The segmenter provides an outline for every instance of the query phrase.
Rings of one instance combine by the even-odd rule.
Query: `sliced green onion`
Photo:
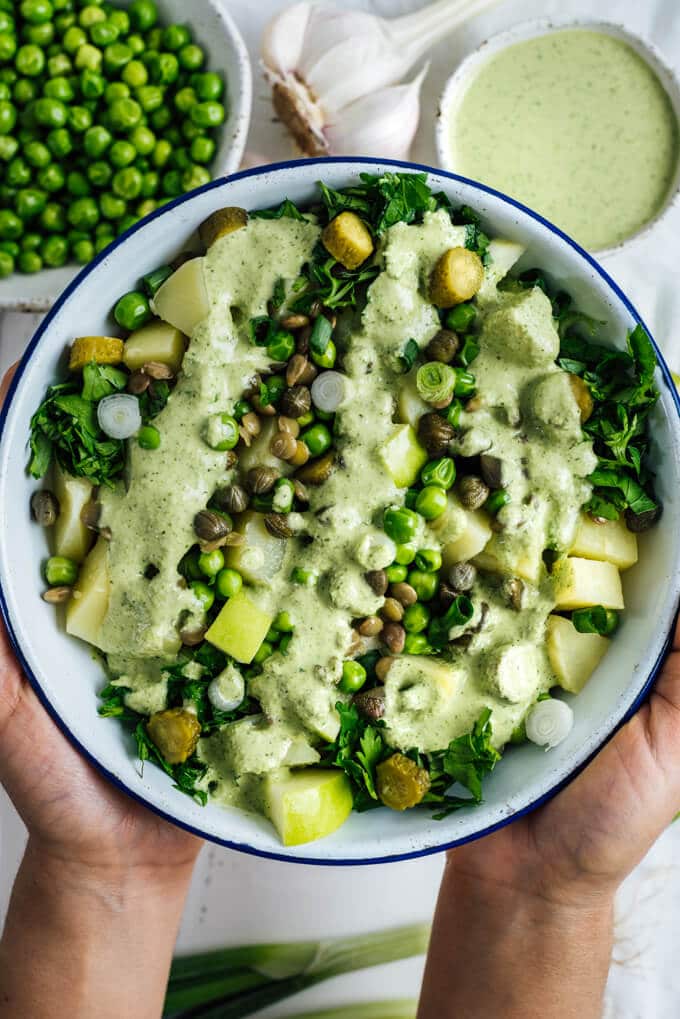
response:
[[[575,610],[572,614],[571,620],[576,630],[581,633],[593,633],[602,636],[611,636],[619,626],[619,615],[617,611],[599,605],[597,606]]]
[[[571,732],[574,722],[574,712],[568,704],[560,700],[549,698],[537,702],[527,716],[525,722],[527,739],[550,750],[561,743]]]
[[[142,277],[142,283],[145,290],[149,297],[153,297],[163,283],[172,275],[174,271],[170,265],[165,265],[160,267],[148,274]]]
[[[473,395],[476,389],[476,378],[472,373],[465,371],[458,371],[456,374],[455,387],[454,392],[455,396],[465,398]]]
[[[418,392],[422,399],[431,404],[442,404],[453,396],[457,381],[457,372],[447,364],[433,361],[422,365],[418,370],[416,378],[416,384]]]
[[[330,322],[323,315],[319,315],[315,320],[309,339],[309,348],[312,354],[323,356],[326,352],[329,343],[331,339],[332,329]]]
[[[448,629],[455,626],[461,626],[466,624],[471,620],[474,610],[473,604],[468,596],[462,594],[457,596],[449,607],[443,619],[444,623]]]
[[[356,1019],[360,1017],[364,1019],[415,1019],[417,1006],[417,1001],[413,999],[400,999],[391,1001],[377,1002],[368,1002],[335,1008],[329,1010],[301,1013],[291,1017],[291,1019]]]
[[[277,513],[288,513],[292,509],[295,489],[293,482],[286,478],[281,478],[275,484],[272,502],[272,509]]]
[[[129,438],[137,432],[141,426],[142,422],[138,398],[131,394],[118,393],[104,398],[97,404],[97,418],[102,431],[111,438],[121,440]]]
[[[478,355],[480,351],[480,345],[474,337],[468,335],[458,355],[458,359],[463,367],[468,367]]]
[[[462,404],[455,398],[442,413],[450,425],[451,424],[455,429],[459,426],[462,409]]]

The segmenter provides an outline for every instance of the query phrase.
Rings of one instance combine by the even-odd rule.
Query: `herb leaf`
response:
[[[471,732],[454,739],[445,750],[434,752],[426,755],[430,766],[431,787],[424,802],[444,803],[444,809],[434,816],[441,820],[460,807],[482,803],[482,778],[491,772],[501,757],[500,753],[491,743],[492,734],[491,709],[485,709],[477,720]],[[471,797],[452,796],[447,791],[453,782],[461,784],[471,793]]]
[[[380,805],[375,784],[376,766],[393,752],[384,742],[379,726],[372,725],[368,720],[359,715],[356,706],[337,702],[336,707],[340,717],[340,728],[337,738],[321,754],[326,763],[343,769],[350,779],[354,801],[354,808],[360,812]]]
[[[306,218],[293,202],[286,198],[277,207],[258,210],[249,212],[249,217],[270,220],[285,218],[289,218],[304,222]]]

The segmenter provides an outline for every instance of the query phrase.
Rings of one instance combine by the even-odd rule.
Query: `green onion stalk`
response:
[[[422,954],[426,951],[430,929],[428,925],[420,924],[396,928],[390,931],[319,941],[300,942],[286,945],[266,944],[224,949],[176,959],[171,969],[164,1011],[164,1016],[190,1016],[194,1019],[241,1019],[334,976]]]
[[[392,1001],[360,1003],[321,1011],[310,1012],[297,1014],[289,1019],[356,1019],[360,1017],[364,1019],[415,1019],[417,1006],[417,1001],[413,999],[401,999]]]
[[[453,398],[457,378],[456,371],[447,364],[439,362],[428,362],[419,368],[416,377],[416,384],[418,392],[422,399],[433,406],[444,406]]]

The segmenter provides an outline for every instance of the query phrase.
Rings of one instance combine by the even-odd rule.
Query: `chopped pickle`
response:
[[[403,810],[411,808],[420,803],[430,788],[429,772],[401,753],[396,753],[377,766],[377,792],[383,804],[395,810]]]
[[[196,715],[191,711],[181,707],[176,707],[153,714],[146,725],[149,735],[165,760],[170,764],[180,764],[187,760],[195,751],[201,731],[201,726]]]

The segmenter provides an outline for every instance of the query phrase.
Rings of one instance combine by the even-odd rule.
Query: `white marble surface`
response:
[[[208,845],[201,854],[185,911],[178,947],[182,951],[252,940],[282,940],[364,931],[430,917],[443,864],[439,857],[380,867],[334,869],[294,866],[251,858]],[[622,889],[617,905],[617,941],[607,994],[605,1019],[675,1019],[680,1012],[680,969],[675,958],[680,937],[679,825],[669,830]],[[465,53],[492,33],[528,19],[551,14],[598,17],[620,22],[657,43],[669,62],[680,71],[680,10],[676,0],[601,0],[596,6],[585,0],[505,0],[437,48],[424,94],[424,114],[413,154],[420,162],[435,162],[432,125],[436,101],[445,78]],[[676,284],[680,245],[680,209],[676,211],[646,242],[608,260],[607,267],[638,305],[674,369],[680,368],[680,290]],[[416,995],[422,969],[422,959],[366,971],[350,978],[337,978],[289,1003],[261,1013],[261,1019],[289,1016],[306,1006]],[[254,117],[248,149],[268,161],[290,155],[289,143],[273,119],[266,86],[256,71]],[[0,789],[0,921],[4,914],[26,834],[15,812]],[[286,6],[281,0],[227,0],[254,58],[263,25],[271,13]],[[32,316],[7,315],[0,322],[0,369],[4,370],[20,353],[38,321]],[[413,0],[378,0],[342,6],[367,6],[386,16],[421,6]]]

